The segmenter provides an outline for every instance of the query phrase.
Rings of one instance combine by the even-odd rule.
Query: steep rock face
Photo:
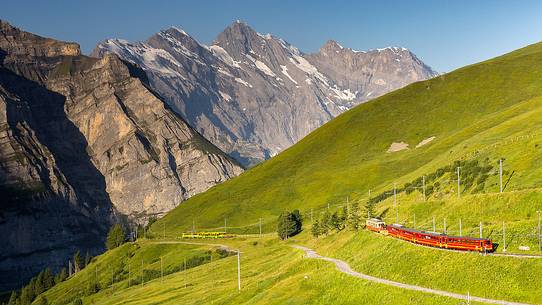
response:
[[[329,120],[360,103],[415,81],[427,79],[436,74],[408,51],[398,48],[390,48],[365,53],[326,44],[319,53],[311,55],[305,54],[283,40],[269,34],[265,35],[258,33],[242,22],[237,21],[224,30],[210,46],[200,44],[183,31],[174,27],[160,32],[143,42],[131,43],[124,40],[110,39],[98,45],[92,55],[98,57],[108,53],[116,53],[122,58],[140,65],[149,75],[151,86],[159,92],[177,113],[181,114],[188,122],[213,143],[246,165],[252,165],[277,154]]]
[[[95,253],[102,251],[104,238],[110,224],[126,215],[138,220],[142,215],[163,214],[185,199],[241,172],[242,168],[229,157],[207,141],[176,114],[149,88],[145,73],[139,68],[112,55],[98,59],[81,56],[77,45],[40,37],[17,29],[4,22],[0,22],[0,191],[2,199],[0,206],[0,232],[6,242],[0,254],[0,290],[16,287],[47,265],[56,268],[66,264],[68,258],[78,249]]]
[[[96,167],[105,178],[107,191],[115,208],[124,215],[136,216],[141,213],[163,214],[191,196],[207,189],[240,173],[242,169],[223,153],[203,138],[167,107],[157,95],[147,88],[144,72],[122,61],[115,55],[106,55],[87,70],[62,74],[65,66],[77,66],[77,58],[65,58],[60,66],[52,72],[53,77],[48,81],[48,87],[66,97],[66,110],[70,119],[79,129],[87,141],[89,154]]]

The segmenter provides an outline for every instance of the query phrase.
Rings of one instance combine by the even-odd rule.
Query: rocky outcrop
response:
[[[174,27],[161,31],[144,42],[131,43],[121,39],[109,39],[98,45],[92,55],[98,57],[108,53],[118,54],[122,58],[139,65],[148,73],[151,86],[162,95],[171,107],[214,144],[248,166],[255,164],[276,154],[295,143],[309,133],[334,117],[358,104],[413,82],[430,78],[436,74],[406,49],[390,48],[365,52],[359,52],[343,48],[333,42],[327,43],[317,54],[304,54],[285,41],[269,34],[265,35],[256,32],[243,22],[237,21],[224,30],[210,46],[202,45],[180,29]]]
[[[147,77],[140,68],[111,55],[98,59],[82,56],[77,45],[40,37],[17,29],[4,22],[0,22],[0,192],[3,199],[0,205],[0,232],[6,242],[0,254],[1,289],[11,288],[23,282],[45,266],[60,267],[78,249],[98,252],[102,250],[104,237],[110,224],[125,215],[137,220],[146,215],[161,215],[189,197],[240,173],[242,169],[236,162],[206,140],[166,105],[159,95],[149,88]]]

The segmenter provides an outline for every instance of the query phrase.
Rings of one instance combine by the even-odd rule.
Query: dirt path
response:
[[[423,292],[463,300],[468,300],[469,296],[462,294],[433,289],[393,281],[375,277],[357,272],[352,269],[349,264],[341,260],[322,256],[317,253],[313,250],[309,248],[297,245],[292,247],[305,251],[308,258],[318,259],[334,263],[340,271],[346,274],[373,282],[405,289]],[[474,296],[470,296],[470,301],[492,304],[511,305],[530,305],[525,303],[511,302],[507,301],[490,299]]]

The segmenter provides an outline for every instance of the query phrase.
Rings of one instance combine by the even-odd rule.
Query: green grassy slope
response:
[[[502,157],[509,159],[516,157],[516,163],[507,162],[507,167],[517,166],[517,172],[508,190],[538,185],[542,176],[531,167],[540,164],[538,149],[530,146],[517,145],[499,155],[491,151],[492,145],[519,132],[526,134],[536,131],[540,124],[542,85],[542,44],[535,44],[491,60],[463,68],[431,80],[416,83],[359,106],[347,112],[315,131],[283,153],[233,179],[194,197],[182,204],[153,226],[154,231],[160,231],[164,225],[172,235],[191,228],[193,220],[200,228],[212,228],[222,226],[225,217],[231,225],[240,226],[255,222],[261,217],[272,218],[284,209],[322,207],[327,203],[342,202],[346,196],[361,197],[370,189],[376,192],[388,189],[395,182],[402,184],[460,158],[466,158],[477,149],[494,159]],[[408,142],[410,149],[406,151],[385,153],[392,142]],[[432,142],[416,149],[416,144],[431,136],[437,137]],[[521,160],[528,147],[531,159]]]
[[[128,279],[123,279],[110,287],[106,286],[99,292],[82,298],[84,304],[279,304],[403,304],[406,302],[413,304],[458,304],[458,300],[403,290],[354,278],[340,273],[329,263],[314,260],[304,259],[301,252],[290,247],[290,243],[285,243],[269,237],[257,238],[253,237],[245,239],[225,240],[221,242],[241,251],[241,293],[237,291],[236,256],[218,260],[184,271],[180,271],[149,281],[144,284],[133,284],[128,288]],[[84,279],[89,280],[90,273],[83,273],[57,286],[45,294],[51,304],[62,304],[78,295],[81,287],[85,287]],[[155,251],[154,246],[144,243],[126,245],[119,249],[105,253],[97,261],[98,265],[105,262],[111,263],[131,256],[133,248],[141,247],[132,260],[143,251]],[[167,261],[182,261],[181,256],[197,252],[200,248],[184,245],[175,245],[174,251],[182,252],[177,258],[171,257]],[[301,236],[297,243],[306,240],[307,236]],[[88,268],[92,271],[95,266],[93,262]]]
[[[536,44],[488,61],[461,69],[428,81],[417,83],[357,107],[325,125],[283,153],[235,178],[192,198],[155,223],[151,229],[152,237],[161,238],[163,234],[171,240],[194,225],[197,229],[220,230],[227,217],[229,231],[257,233],[259,218],[263,218],[263,233],[273,232],[275,218],[282,210],[298,208],[305,212],[313,208],[316,218],[330,202],[332,209],[339,209],[347,197],[364,205],[371,189],[372,198],[398,185],[397,208],[391,197],[377,203],[376,212],[388,222],[395,222],[397,213],[401,224],[432,230],[432,218],[436,220],[437,231],[442,231],[445,217],[447,233],[459,234],[458,222],[461,218],[464,235],[478,236],[480,221],[483,225],[483,235],[499,243],[498,253],[502,251],[502,224],[506,225],[508,252],[519,252],[519,246],[531,246],[530,253],[537,253],[537,212],[542,206],[542,70],[542,44]],[[309,237],[310,221],[306,212],[305,231],[293,240],[279,243],[274,236],[239,238],[219,241],[243,252],[242,277],[243,292],[236,293],[235,257],[222,258],[185,271],[174,270],[187,256],[206,255],[210,246],[156,245],[157,240],[129,244],[101,256],[95,263],[99,270],[117,269],[121,275],[111,286],[111,273],[99,273],[101,291],[84,298],[85,304],[148,303],[182,304],[330,304],[459,304],[458,300],[452,300],[375,284],[341,274],[329,263],[303,259],[300,252],[291,248],[290,243],[305,244],[326,255],[345,259],[359,272],[426,287],[499,299],[537,304],[542,303],[540,272],[542,259],[522,259],[507,257],[486,257],[471,253],[456,253],[421,247],[368,232],[343,232],[318,239]],[[91,265],[73,278],[45,293],[57,305],[79,294],[94,277],[95,267]],[[160,255],[171,272],[165,277],[129,287],[126,275],[128,264],[136,276],[141,273],[138,262],[143,259],[155,272]],[[505,193],[498,194],[497,160],[505,159]],[[463,188],[458,199],[453,163],[461,159]],[[425,202],[418,184],[420,176],[428,176],[427,185],[433,189]],[[409,143],[410,149],[398,152],[385,153],[392,142]],[[437,138],[418,149],[415,145],[433,135]],[[414,182],[415,189],[408,193],[402,190],[406,183]],[[431,175],[445,168],[442,175]],[[475,161],[480,167],[470,166]]]

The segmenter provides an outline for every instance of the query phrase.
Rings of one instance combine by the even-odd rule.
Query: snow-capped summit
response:
[[[161,31],[144,42],[131,43],[121,40],[108,40],[98,45],[94,55],[98,56],[106,52],[112,52],[143,67],[147,71],[151,84],[158,93],[165,98],[169,105],[210,141],[247,166],[275,155],[334,117],[358,104],[413,82],[433,77],[435,73],[408,50],[398,47],[367,51],[356,51],[342,46],[334,40],[328,40],[316,54],[305,54],[284,40],[269,34],[258,33],[244,22],[237,20],[224,29],[209,47],[201,44],[180,28],[172,27]]]

